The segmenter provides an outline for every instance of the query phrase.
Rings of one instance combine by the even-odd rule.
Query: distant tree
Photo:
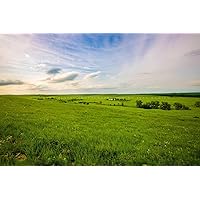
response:
[[[178,102],[174,103],[174,106],[176,110],[189,110],[190,108],[189,107],[184,105],[180,103],[176,103]]]
[[[186,110],[192,110],[187,106],[183,105],[183,108],[181,109]]]
[[[195,104],[196,107],[200,107],[200,101],[197,101]]]
[[[152,109],[152,106],[150,102],[148,102],[144,104],[143,103],[142,108],[147,109]]]
[[[158,109],[160,104],[159,101],[151,101],[150,105],[151,103],[151,108],[154,109]]]
[[[142,108],[142,106],[143,102],[141,100],[137,100],[136,103],[136,107],[138,108]]]
[[[160,104],[159,101],[152,101],[151,102],[147,102],[141,106],[143,107],[141,108],[148,109],[158,109]]]
[[[176,102],[175,104],[174,102],[174,106],[176,110],[181,110],[183,107],[184,106],[180,103]]]
[[[124,106],[124,103],[122,102],[121,106]]]
[[[165,110],[171,110],[171,105],[167,102],[162,102],[160,106],[160,109]]]
[[[140,100],[137,100],[136,103],[136,107],[140,108],[149,109],[158,109],[159,107],[159,103],[160,105],[159,101],[155,101],[147,102],[143,104],[144,103]]]

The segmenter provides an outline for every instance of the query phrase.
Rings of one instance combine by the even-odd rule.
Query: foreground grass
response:
[[[108,98],[116,97],[116,95],[82,95],[82,96],[18,96],[0,96],[0,165],[200,165],[200,109],[193,106],[199,98],[185,97],[176,97],[133,95],[117,95],[124,98],[129,101],[123,101],[123,107],[121,101],[109,101]],[[168,111],[158,110],[147,110],[135,108],[135,102],[138,98],[144,101],[158,100],[159,101],[167,101],[170,103],[178,102],[183,103],[191,108],[191,110],[172,110]],[[82,104],[87,101],[89,104]]]

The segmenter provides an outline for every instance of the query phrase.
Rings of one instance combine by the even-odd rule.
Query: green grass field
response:
[[[55,96],[0,96],[0,165],[103,165],[129,165],[133,166],[138,165],[200,165],[200,109],[194,106],[195,102],[200,100],[200,97],[189,97],[149,95],[77,95]],[[135,103],[136,99],[144,102],[157,100],[161,102],[166,101],[171,104],[179,102],[189,106],[192,110],[171,110],[149,109],[136,108]],[[126,99],[126,101],[118,100],[112,100],[113,98]]]

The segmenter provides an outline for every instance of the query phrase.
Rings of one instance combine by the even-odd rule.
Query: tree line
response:
[[[153,101],[144,103],[140,100],[137,100],[136,103],[136,107],[138,108],[151,109],[155,109],[170,110],[172,109],[172,105],[167,102],[161,102],[161,103],[158,101]],[[187,106],[183,104],[177,102],[173,104],[175,110],[189,110],[191,109]]]

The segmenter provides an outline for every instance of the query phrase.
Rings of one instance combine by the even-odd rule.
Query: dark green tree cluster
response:
[[[189,107],[177,102],[175,104],[174,102],[174,106],[175,110],[189,110]]]
[[[171,105],[167,102],[162,102],[160,106],[160,109],[165,110],[171,110]]]
[[[200,107],[200,101],[197,101],[195,104],[196,107]]]
[[[145,103],[144,104],[141,100],[137,100],[136,103],[136,107],[138,108],[153,109],[158,109],[160,104],[159,101],[153,101]]]
[[[148,102],[144,104],[143,103],[143,108],[148,109],[158,109],[160,104],[158,101],[150,101],[152,102]]]
[[[163,110],[171,110],[171,104],[170,104],[167,102],[163,102],[159,103],[159,101],[153,101],[145,103],[144,104],[141,100],[137,100],[136,102],[136,106],[137,108],[152,109],[159,109],[159,108]],[[174,109],[177,110],[187,110],[191,109],[189,107],[184,105],[180,103],[176,103],[178,102],[174,103]]]
[[[158,109],[160,104],[159,101],[151,101],[150,105],[152,109]]]
[[[137,100],[136,103],[136,107],[138,108],[142,108],[143,102],[141,100]]]

